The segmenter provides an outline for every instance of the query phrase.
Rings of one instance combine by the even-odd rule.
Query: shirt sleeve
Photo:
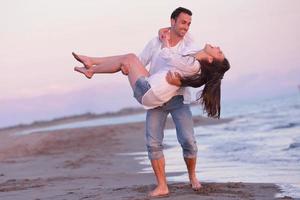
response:
[[[163,48],[160,54],[161,57],[165,59],[168,65],[173,67],[177,69],[183,76],[190,76],[200,72],[200,63],[192,56],[187,55],[187,56],[182,55],[177,53],[173,51],[169,48]]]
[[[147,43],[147,44],[139,55],[139,58],[142,63],[145,67],[149,64],[152,58],[153,54],[153,50],[158,41],[157,42],[158,38],[156,37],[154,38]]]

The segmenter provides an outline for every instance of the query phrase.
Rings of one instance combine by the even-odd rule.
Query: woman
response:
[[[230,68],[229,63],[222,52],[219,47],[214,47],[210,45],[205,45],[204,49],[192,55],[181,55],[173,53],[171,48],[169,47],[168,38],[164,36],[162,50],[160,53],[161,58],[164,59],[166,65],[158,72],[150,76],[149,73],[139,60],[138,57],[133,54],[129,54],[109,57],[97,57],[95,58],[79,55],[72,53],[75,58],[76,59],[84,64],[84,67],[75,67],[74,70],[84,74],[87,78],[91,78],[96,73],[113,73],[121,71],[126,71],[131,86],[134,92],[134,96],[137,100],[140,103],[148,109],[157,107],[162,105],[173,97],[175,93],[179,88],[178,84],[169,84],[165,78],[169,70],[176,71],[182,85],[183,86],[202,87],[200,86],[205,85],[204,89],[200,98],[205,111],[207,112],[209,117],[220,117],[220,90],[221,80],[225,72]]]

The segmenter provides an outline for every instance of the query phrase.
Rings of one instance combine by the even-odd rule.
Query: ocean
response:
[[[227,118],[233,118],[233,121],[225,124],[195,127],[195,133],[198,145],[198,151],[197,174],[200,181],[209,182],[250,182],[273,183],[278,184],[283,191],[282,196],[290,196],[296,198],[300,198],[300,94],[269,99],[262,101],[223,105],[222,117]],[[172,147],[165,150],[166,168],[166,172],[179,172],[186,171],[185,162],[181,159],[181,149],[177,142],[175,130],[167,130],[165,133],[165,144]],[[172,181],[179,181],[188,180],[188,176],[186,172],[185,174],[167,178]],[[137,154],[136,157],[143,164],[149,164],[149,162],[143,154]],[[142,172],[150,172],[152,167],[147,167]],[[192,113],[199,114],[195,109]]]

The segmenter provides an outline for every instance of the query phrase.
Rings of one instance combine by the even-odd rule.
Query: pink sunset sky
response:
[[[224,101],[233,102],[252,99],[269,98],[280,95],[285,95],[297,92],[297,86],[300,82],[300,61],[299,57],[300,41],[300,0],[253,0],[249,1],[237,0],[192,0],[181,1],[165,0],[161,1],[119,0],[104,1],[100,0],[2,0],[0,10],[1,35],[0,62],[1,69],[0,80],[0,127],[70,115],[91,112],[99,113],[109,111],[116,111],[125,107],[138,107],[139,105],[132,96],[132,92],[126,77],[120,73],[111,75],[98,75],[89,80],[77,73],[73,72],[73,67],[80,64],[71,57],[71,51],[94,56],[107,56],[132,52],[138,54],[150,39],[156,36],[159,28],[169,26],[171,11],[180,6],[191,9],[193,13],[192,23],[190,32],[201,48],[207,42],[221,47],[232,65],[231,69],[224,78],[222,88],[222,97]]]

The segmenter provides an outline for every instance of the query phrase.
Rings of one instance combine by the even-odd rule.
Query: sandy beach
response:
[[[17,136],[10,130],[1,130],[0,135],[0,200],[79,200],[83,199],[108,200],[128,199],[141,200],[151,199],[146,195],[155,185],[154,174],[138,173],[143,167],[131,156],[123,154],[134,152],[142,152],[146,151],[144,137],[144,123],[132,123],[116,125],[60,130],[47,133],[33,133],[29,135]],[[277,186],[271,183],[246,183],[240,182],[214,183],[202,182],[203,188],[197,192],[192,191],[188,182],[169,182],[170,196],[165,199],[186,200],[192,199],[215,200],[233,200],[247,199],[266,200],[275,199],[275,194],[280,192]],[[217,123],[225,123],[229,120],[213,121],[197,117],[195,117],[195,125],[207,125]],[[292,199],[287,196],[279,199]],[[167,128],[174,126],[169,122]],[[167,172],[168,176],[173,175]]]

